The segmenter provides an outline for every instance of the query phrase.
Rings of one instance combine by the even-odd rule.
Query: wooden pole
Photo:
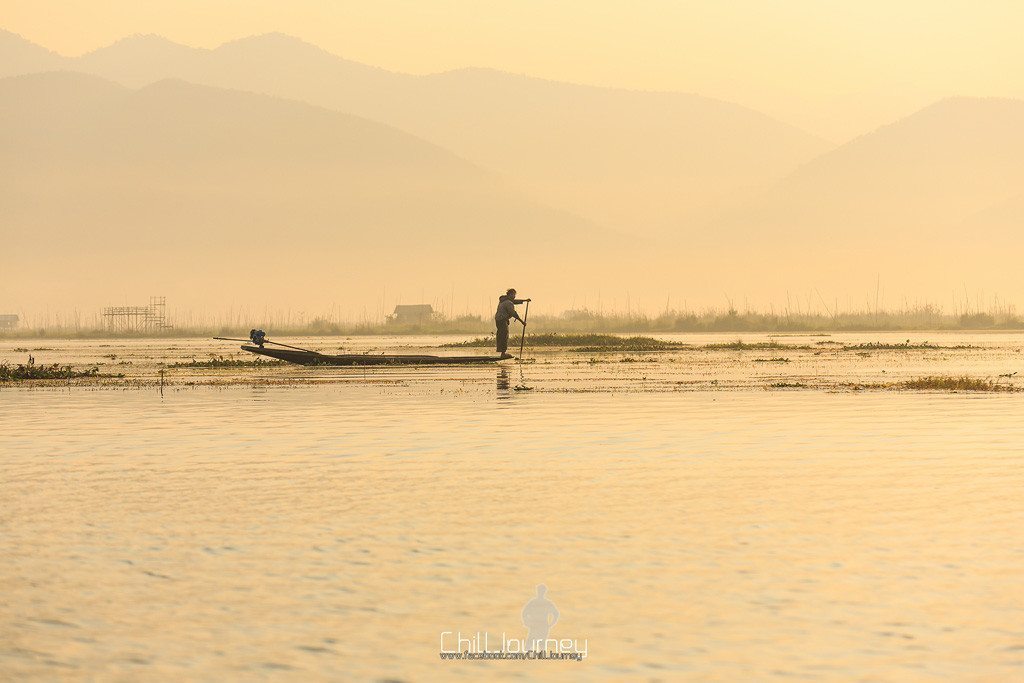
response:
[[[524,313],[522,335],[521,333],[520,362],[522,364],[525,340],[525,336],[526,322],[528,318],[528,313],[530,300],[526,300],[526,308]]]
[[[264,339],[264,343],[272,344],[296,350],[320,355],[319,352],[289,345],[267,339]],[[215,340],[221,340],[245,342],[252,343],[250,339],[242,339],[230,338],[214,337]]]

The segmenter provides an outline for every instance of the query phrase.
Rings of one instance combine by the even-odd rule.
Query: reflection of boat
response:
[[[429,365],[452,364],[469,364],[493,362],[508,359],[497,356],[444,356],[422,355],[380,355],[358,354],[330,355],[309,351],[282,349],[273,349],[250,345],[242,345],[242,349],[251,353],[302,365],[353,366],[392,365]]]

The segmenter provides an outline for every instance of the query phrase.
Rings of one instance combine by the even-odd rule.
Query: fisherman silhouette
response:
[[[516,299],[516,289],[508,289],[506,294],[500,296],[495,316],[496,332],[496,349],[502,359],[513,357],[507,353],[510,320],[514,318],[520,322],[525,328],[526,323],[518,314],[515,309],[515,305],[530,301],[530,299]]]
[[[553,603],[544,597],[548,588],[542,584],[537,586],[537,596],[525,604],[522,613],[522,622],[529,630],[527,638],[527,651],[543,650],[550,630],[557,622],[559,618],[559,612]]]

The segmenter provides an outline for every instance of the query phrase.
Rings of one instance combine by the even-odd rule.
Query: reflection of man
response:
[[[522,613],[522,624],[528,628],[527,650],[543,650],[550,630],[559,619],[559,612],[553,603],[545,597],[547,589],[543,584],[537,586],[537,596],[529,601],[524,607]]]

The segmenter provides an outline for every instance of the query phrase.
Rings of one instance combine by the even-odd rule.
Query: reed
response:
[[[532,337],[542,334],[577,334],[714,333],[771,333],[822,334],[835,332],[904,331],[1024,330],[1024,319],[1018,317],[1012,307],[998,308],[988,312],[947,313],[931,304],[894,310],[834,311],[820,313],[787,309],[783,312],[708,308],[701,311],[667,309],[657,314],[630,312],[597,312],[585,309],[568,310],[558,314],[543,314],[541,310],[532,310],[528,334]],[[418,324],[398,324],[388,319],[348,321],[320,316],[311,318],[262,313],[234,314],[223,318],[178,315],[174,328],[160,331],[114,334],[97,323],[84,324],[78,316],[72,319],[59,317],[28,321],[22,328],[0,331],[0,338],[113,338],[247,336],[249,328],[258,327],[277,337],[322,336],[485,334],[493,331],[493,321],[489,315],[434,316]]]
[[[978,378],[966,376],[941,376],[937,375],[917,378],[904,382],[902,388],[913,390],[929,390],[959,392],[1010,392],[1019,391],[1020,389],[1010,384],[997,382],[986,378]]]

